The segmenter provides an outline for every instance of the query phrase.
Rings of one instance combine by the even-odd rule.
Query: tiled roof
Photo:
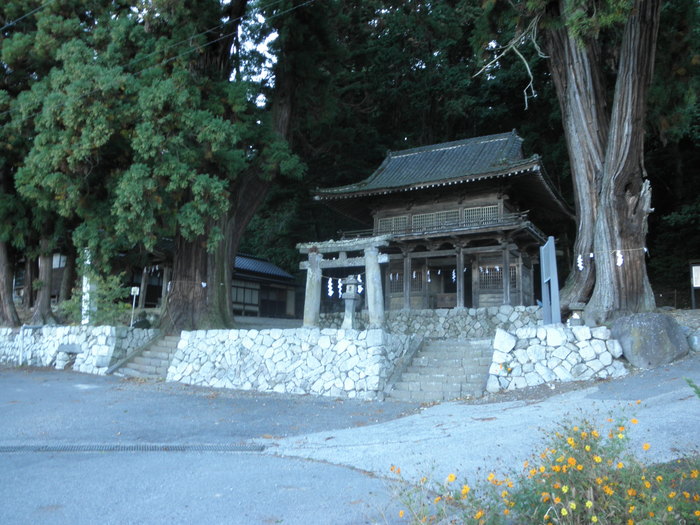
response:
[[[321,189],[317,190],[317,198],[323,200],[394,192],[506,176],[532,170],[539,170],[539,156],[523,159],[521,146],[522,140],[513,129],[512,132],[486,136],[416,148],[395,152],[390,152],[380,167],[366,179],[358,183],[340,187]]]
[[[268,261],[250,256],[244,255],[236,255],[234,266],[234,271],[251,272],[264,275],[278,277],[286,279],[294,279],[294,277],[272,263]]]

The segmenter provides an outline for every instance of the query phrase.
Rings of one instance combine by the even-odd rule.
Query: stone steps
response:
[[[148,348],[133,358],[118,370],[117,374],[127,377],[150,379],[163,379],[167,376],[167,371],[173,355],[176,351],[179,340],[179,336],[166,336],[154,342],[149,348]]]
[[[434,340],[426,342],[395,384],[388,396],[394,399],[412,402],[433,402],[469,396],[480,397],[484,391],[493,352],[491,339],[480,340]]]

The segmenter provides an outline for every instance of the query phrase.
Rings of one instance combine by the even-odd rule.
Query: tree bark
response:
[[[596,281],[592,296],[584,313],[588,323],[601,323],[610,317],[652,310],[655,304],[646,269],[645,253],[648,215],[651,211],[651,190],[644,167],[644,131],[647,93],[653,76],[653,68],[662,0],[637,0],[625,28],[620,53],[620,61],[617,78],[600,195],[600,209],[595,224]]]
[[[51,310],[51,302],[52,276],[53,272],[52,263],[52,253],[50,247],[51,244],[49,238],[41,238],[39,242],[40,253],[38,259],[39,272],[38,273],[38,281],[41,283],[37,292],[35,307],[30,323],[36,325],[55,324],[56,321]]]
[[[13,286],[12,279],[13,273],[9,261],[7,246],[6,242],[0,241],[0,325],[15,327],[20,325],[20,320],[15,307],[13,297]]]
[[[36,294],[34,288],[34,282],[36,274],[37,263],[36,260],[27,256],[25,261],[24,284],[23,288],[22,305],[25,309],[29,310],[34,306]]]
[[[605,88],[602,76],[602,67],[599,49],[595,41],[577,42],[564,26],[545,31],[545,47],[550,58],[549,65],[561,110],[573,180],[577,230],[573,250],[573,265],[561,293],[561,304],[566,310],[571,303],[584,302],[589,298],[595,282],[595,271],[590,255],[594,250],[594,225],[598,210],[598,201],[608,130],[608,119]],[[564,10],[563,1],[553,5],[554,16],[561,17]]]
[[[73,289],[75,288],[77,275],[76,270],[76,255],[73,249],[69,249],[66,255],[66,263],[63,271],[59,294],[59,303],[69,300],[72,296]]]

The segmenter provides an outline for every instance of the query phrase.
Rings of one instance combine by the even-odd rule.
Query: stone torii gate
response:
[[[308,261],[300,263],[300,269],[307,270],[303,325],[307,327],[317,327],[319,323],[320,305],[322,282],[322,269],[329,268],[348,268],[361,266],[365,267],[367,302],[369,316],[369,327],[374,328],[384,327],[384,299],[382,291],[380,264],[388,262],[388,255],[379,253],[379,247],[388,246],[391,235],[381,235],[367,238],[320,242],[316,243],[301,243],[296,246],[301,254],[308,254]],[[348,252],[358,252],[363,251],[364,256],[347,257]],[[334,258],[324,258],[324,255],[337,254]]]

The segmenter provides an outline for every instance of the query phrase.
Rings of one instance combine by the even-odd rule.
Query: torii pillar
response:
[[[376,246],[364,248],[365,258],[365,267],[367,294],[367,302],[369,318],[369,328],[380,328],[384,326],[385,317],[384,312],[384,305],[379,257],[379,252]]]
[[[317,327],[319,324],[320,308],[320,298],[322,282],[322,275],[320,262],[323,257],[319,252],[310,250],[308,254],[308,261],[304,308],[303,326],[308,327]]]

